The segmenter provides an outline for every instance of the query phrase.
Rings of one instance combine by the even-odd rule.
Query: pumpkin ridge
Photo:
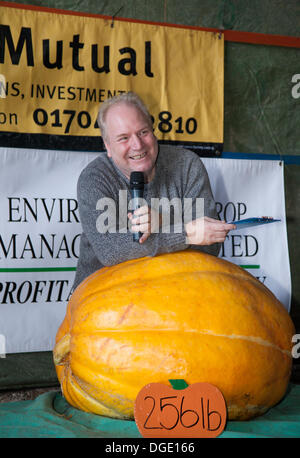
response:
[[[239,267],[240,266],[235,265],[236,268],[242,270],[239,272],[226,272],[219,270],[212,270],[208,269],[204,270],[201,270],[201,265],[199,265],[199,269],[195,270],[186,269],[178,270],[175,272],[165,272],[160,276],[156,273],[151,276],[147,276],[141,279],[138,274],[130,281],[133,283],[137,282],[141,283],[144,282],[148,282],[157,278],[161,278],[161,279],[172,276],[177,275],[189,274],[189,273],[205,275],[215,275],[220,274],[226,276],[238,278],[242,278],[245,280],[249,280],[257,285],[257,281],[262,287],[262,289],[269,293],[274,294],[261,283],[257,280],[250,274],[246,271]],[[104,268],[95,272],[88,277],[77,287],[72,296],[79,293],[84,287],[90,283],[92,283],[94,278],[98,280],[100,274],[104,276],[104,280],[107,280],[105,273],[110,273],[111,278],[115,272],[111,273],[106,270],[106,272],[102,272]],[[85,302],[90,296],[102,292],[109,290],[115,286],[115,284],[109,284],[103,287],[103,283],[97,282],[97,286],[93,285],[93,289],[91,293],[81,296],[77,303],[78,305],[83,301]],[[117,285],[119,287],[125,284],[128,288],[128,280],[126,279],[122,281],[118,280]],[[111,267],[117,267],[121,265],[119,264]]]
[[[98,406],[99,411],[101,411],[101,415],[107,415],[112,416],[116,418],[128,418],[128,415],[124,414],[120,414],[118,410],[112,406],[111,401],[108,396],[106,404],[102,399],[101,401],[93,396],[89,393],[87,391],[88,388],[92,388],[92,385],[88,382],[84,381],[74,373],[70,367],[69,381],[75,391],[79,392],[86,402],[90,402]],[[98,373],[98,377],[104,380],[107,380],[111,383],[113,383],[118,386],[122,385],[126,387],[131,385],[127,383],[120,383],[120,381],[114,381],[111,377],[107,377],[102,374]],[[124,398],[127,402],[131,403],[131,400]],[[116,397],[112,396],[113,400]]]
[[[82,388],[80,389],[84,389],[84,386],[93,388],[93,387],[90,382],[84,380],[75,373],[76,372],[78,372],[78,368],[82,369],[83,365],[81,361],[76,361],[74,365],[76,366],[76,370],[74,371],[73,372],[72,368],[70,364],[70,375],[72,379],[76,381],[76,383]],[[101,372],[97,372],[97,379],[99,379],[104,383],[108,381],[112,384],[115,384],[117,388],[121,385],[125,387],[131,387],[131,385],[127,382],[122,381],[118,380],[114,380],[112,376],[110,374],[109,376],[105,375]],[[91,374],[91,370],[87,371]],[[90,393],[90,397],[93,398],[93,397]],[[104,402],[103,405],[105,405]]]
[[[217,333],[213,333],[212,331],[206,330],[202,330],[199,334],[207,335],[211,335],[217,337],[221,337],[233,339],[239,339],[248,341],[260,345],[270,347],[283,353],[287,355],[292,358],[292,355],[290,350],[288,350],[284,349],[273,343],[256,336],[250,336],[236,335],[234,334],[228,335]]]
[[[72,373],[71,374],[71,378],[70,376],[69,382],[73,389],[75,391],[81,395],[84,398],[85,402],[90,402],[88,403],[93,404],[94,407],[97,406],[96,409],[98,408],[99,412],[101,412],[101,415],[109,415],[111,416],[113,412],[116,418],[124,418],[124,416],[120,415],[118,411],[111,406],[106,405],[102,402],[97,399],[86,392],[79,382],[79,381],[76,376]]]
[[[58,341],[57,341],[53,350],[53,356],[54,364],[59,365],[63,364],[62,362],[64,359],[68,354],[70,350],[70,343],[71,337],[69,333],[67,333]]]
[[[278,301],[271,291],[266,288],[262,283],[257,280],[250,274],[245,275],[238,273],[225,272],[217,271],[212,271],[208,270],[204,271],[199,270],[193,271],[186,270],[182,271],[177,271],[175,275],[182,276],[186,274],[190,274],[199,275],[200,278],[209,276],[213,277],[227,277],[232,280],[232,277],[238,281],[241,277],[245,282],[250,282],[250,284],[258,287],[266,294]],[[117,285],[109,285],[102,288],[101,284],[97,284],[97,287],[92,290],[89,294],[83,295],[80,299],[76,301],[76,309],[83,303],[86,305],[94,302],[94,296],[100,293],[111,292],[115,288],[121,289],[124,287],[128,288],[128,283],[125,279],[124,281],[120,281]],[[139,287],[144,286],[148,286],[148,283],[152,280],[158,279],[158,280],[162,281],[170,277],[174,276],[174,272],[164,274],[159,277],[158,276],[148,277],[142,280],[137,277],[132,280],[130,284],[132,288],[137,282],[139,285]],[[95,303],[95,310],[100,306]],[[83,317],[80,321],[84,319]]]
[[[119,288],[125,286],[127,289],[129,285],[139,282],[139,285],[149,282],[156,279],[164,280],[163,279],[174,276],[174,274],[178,275],[193,274],[193,275],[197,274],[201,276],[222,276],[231,278],[233,277],[238,280],[241,278],[245,281],[249,281],[250,283],[255,285],[259,287],[264,292],[272,297],[277,299],[271,291],[263,284],[250,274],[244,272],[244,274],[237,272],[226,272],[210,270],[198,270],[193,270],[195,271],[188,270],[184,270],[173,272],[168,273],[164,273],[160,276],[157,275],[146,277],[143,279],[137,276],[128,283],[128,280],[118,281],[117,285],[114,284],[104,287],[99,283],[97,283],[97,288],[93,288],[93,291],[80,299],[77,303],[84,302],[90,298],[90,296],[93,296],[100,292],[110,291],[112,288],[117,287]]]
[[[178,334],[185,334],[190,333],[210,336],[215,337],[221,337],[231,339],[238,339],[248,341],[263,346],[270,347],[283,353],[292,358],[291,351],[283,348],[273,343],[259,337],[255,336],[240,335],[230,334],[223,334],[208,330],[186,329],[172,329],[168,328],[162,329],[163,328],[157,329],[145,328],[137,329],[136,327],[131,329],[114,329],[106,328],[108,329],[95,330],[91,333],[92,332],[82,332],[80,336],[91,336],[100,334],[104,333],[155,333],[166,332]]]

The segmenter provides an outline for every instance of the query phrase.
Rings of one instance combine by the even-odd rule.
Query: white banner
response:
[[[253,227],[230,231],[219,255],[229,261],[242,266],[268,287],[289,311],[291,298],[291,282],[286,223],[284,187],[284,163],[279,161],[235,159],[220,159],[204,158],[203,160],[209,175],[220,218],[227,221],[238,220],[246,218],[268,216],[282,221]]]
[[[74,152],[5,148],[0,148],[0,335],[5,341],[5,353],[13,353],[52,350],[57,330],[65,314],[67,302],[73,282],[79,250],[79,242],[81,230],[77,205],[76,192],[77,180],[81,170],[99,153]],[[272,216],[282,221],[263,226],[230,232],[220,255],[227,260],[242,266],[266,285],[289,310],[290,306],[291,286],[285,217],[283,167],[279,162],[271,161],[216,159],[204,158],[204,162],[209,174],[220,217],[228,221],[255,216]]]
[[[41,351],[47,351],[53,348],[55,336],[59,325],[64,317],[68,298],[73,282],[79,249],[79,240],[81,232],[76,197],[77,180],[81,171],[96,154],[74,152],[5,148],[0,148],[0,298],[0,334],[5,336],[6,353]]]

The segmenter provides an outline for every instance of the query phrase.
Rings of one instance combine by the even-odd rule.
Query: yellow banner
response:
[[[155,132],[159,140],[217,143],[223,143],[223,92],[224,70],[224,39],[222,34],[184,28],[115,20],[105,18],[0,6],[0,130],[10,132],[70,135],[99,136],[99,129],[95,124],[99,106],[106,98],[131,90],[135,91],[144,99],[154,119]]]

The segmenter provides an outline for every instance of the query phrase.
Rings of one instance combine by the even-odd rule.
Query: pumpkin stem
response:
[[[65,357],[69,352],[70,350],[70,343],[71,337],[69,333],[57,342],[54,348],[53,352],[53,356],[54,364],[57,365],[62,365]]]

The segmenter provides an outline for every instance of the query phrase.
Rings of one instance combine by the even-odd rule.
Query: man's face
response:
[[[123,103],[119,103],[111,107],[106,114],[106,139],[105,144],[108,155],[123,174],[129,179],[132,171],[140,171],[144,173],[145,181],[152,181],[155,171],[155,164],[158,152],[158,147],[157,140],[153,133],[152,127],[149,125],[142,112],[134,106]]]

